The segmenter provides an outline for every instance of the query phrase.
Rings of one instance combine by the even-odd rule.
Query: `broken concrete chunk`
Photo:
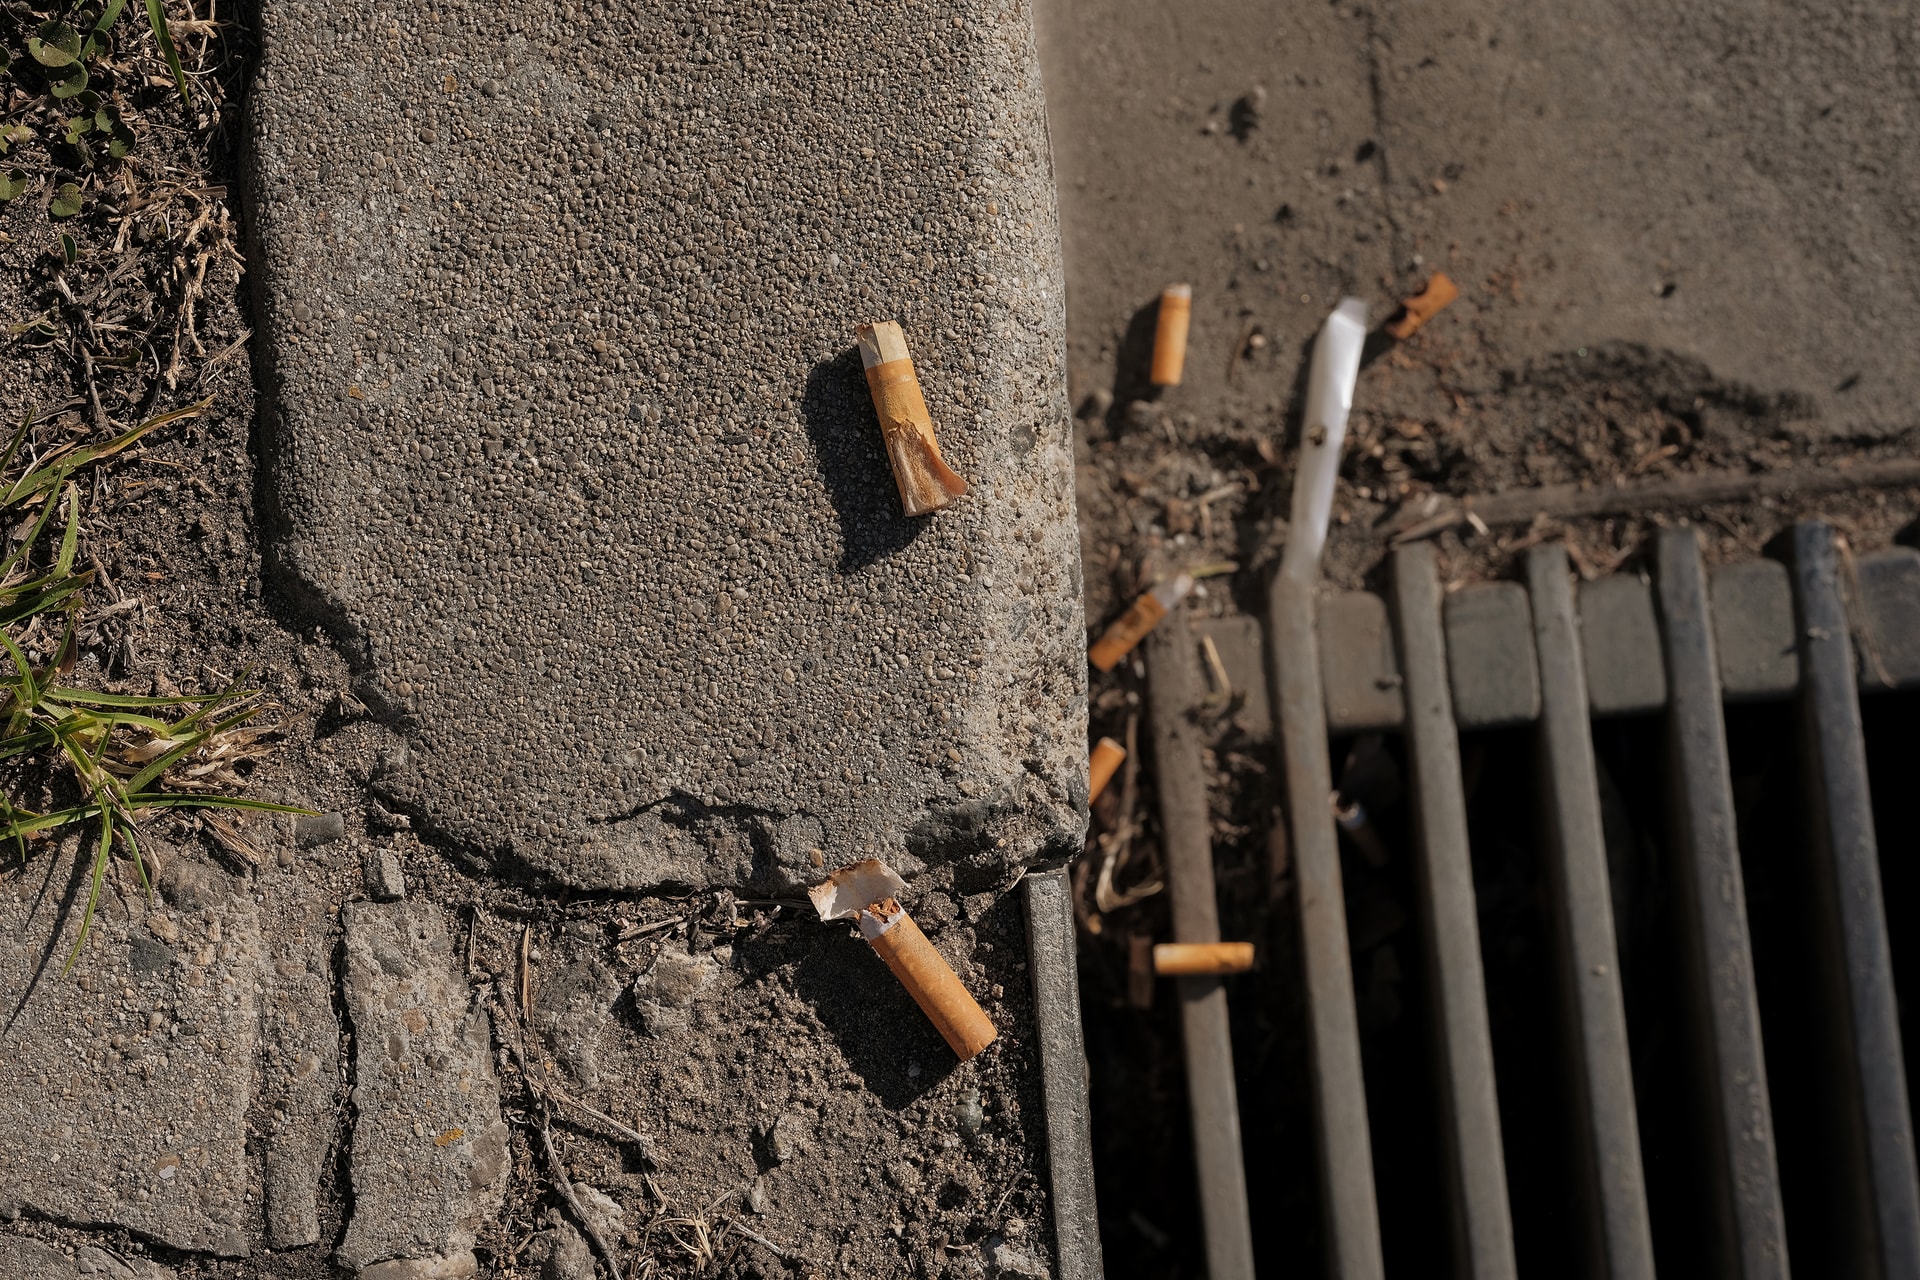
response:
[[[637,997],[643,990],[646,998],[672,1007],[683,1008],[689,1006],[715,983],[721,968],[710,954],[692,954],[682,947],[669,946],[661,952],[651,967],[651,971],[637,978],[634,985]]]
[[[405,880],[401,861],[396,851],[390,848],[379,848],[367,851],[363,866],[366,888],[369,896],[380,902],[397,902],[405,897]]]
[[[572,1185],[576,1199],[593,1224],[604,1236],[616,1237],[625,1230],[624,1208],[618,1202],[599,1190],[584,1182],[577,1182]]]
[[[1049,1269],[1031,1254],[1015,1246],[998,1235],[989,1239],[984,1254],[988,1267],[988,1274],[996,1280],[1049,1280]]]
[[[72,840],[31,860],[24,874],[50,893],[0,898],[0,926],[10,943],[0,950],[0,987],[22,1001],[4,1047],[9,1069],[0,1072],[0,1194],[40,1218],[123,1227],[179,1249],[245,1257],[252,1163],[247,1151],[247,1114],[253,1098],[261,946],[255,901],[232,893],[233,877],[174,855],[160,883],[173,908],[176,942],[170,945],[118,912],[101,911],[72,973],[59,972],[77,937],[82,913],[59,906],[66,886],[82,884],[88,866]]]
[[[806,1118],[796,1113],[787,1113],[779,1118],[772,1127],[769,1134],[769,1151],[777,1162],[785,1164],[810,1146],[812,1126]]]
[[[272,1120],[266,1128],[264,1178],[266,1242],[273,1249],[291,1249],[320,1242],[319,1186],[336,1131],[335,1101],[339,1082],[339,1026],[334,1009],[329,908],[324,899],[307,891],[304,880],[282,876],[265,881],[262,907],[267,960],[263,975],[261,1024],[264,1047],[259,1078],[262,1101]]]
[[[71,1280],[77,1274],[74,1262],[62,1253],[36,1241],[14,1237],[0,1236],[0,1273],[14,1280]]]
[[[345,908],[346,1002],[355,1035],[356,1109],[352,1162],[353,1216],[335,1257],[344,1267],[363,1268],[361,1280],[434,1280],[471,1274],[475,1230],[502,1202],[508,1167],[507,1137],[493,1071],[490,1018],[475,1003],[459,971],[443,913],[437,905],[416,900],[400,904],[353,903]]]
[[[597,941],[580,945],[575,958],[552,976],[536,984],[535,1026],[550,1049],[582,1089],[592,1090],[600,1082],[599,1049],[612,1024],[611,1012],[621,993],[621,983],[597,953]]]
[[[74,1261],[75,1272],[82,1277],[99,1277],[103,1280],[175,1280],[176,1272],[148,1259],[119,1256],[96,1246],[88,1245],[78,1248]]]
[[[391,1260],[366,1267],[359,1272],[357,1280],[467,1280],[478,1275],[477,1261],[472,1251],[460,1251],[450,1255]]]
[[[573,1225],[562,1221],[532,1237],[523,1256],[534,1269],[533,1274],[541,1280],[594,1280],[596,1270],[591,1248]]]

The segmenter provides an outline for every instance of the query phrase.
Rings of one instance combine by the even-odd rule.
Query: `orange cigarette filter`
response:
[[[968,484],[947,465],[940,454],[933,426],[901,328],[897,321],[859,325],[856,334],[865,373],[892,469],[906,515],[917,516],[943,509],[968,491]]]
[[[1254,946],[1247,942],[1218,942],[1214,943],[1167,943],[1154,945],[1154,971],[1161,976],[1190,976],[1235,974],[1249,971],[1253,967]]]
[[[1089,787],[1089,805],[1097,801],[1126,757],[1126,749],[1111,737],[1103,737],[1096,745],[1090,756]]]
[[[1192,290],[1189,284],[1177,284],[1163,290],[1159,303],[1150,376],[1151,383],[1158,387],[1179,385],[1182,381],[1190,324]]]
[[[997,1028],[898,901],[905,882],[880,860],[867,860],[842,867],[809,894],[822,920],[854,918],[863,936],[914,999],[962,1062],[972,1059],[997,1039]]]
[[[1108,627],[1089,651],[1090,662],[1101,671],[1110,671],[1192,590],[1193,580],[1188,574],[1181,574],[1140,595],[1124,614]]]
[[[1387,325],[1387,331],[1396,339],[1405,340],[1458,297],[1458,289],[1445,273],[1436,271],[1420,294],[1403,302],[1404,315]]]

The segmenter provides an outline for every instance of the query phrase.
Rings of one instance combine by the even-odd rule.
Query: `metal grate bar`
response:
[[[1695,530],[1675,527],[1662,530],[1657,543],[1657,593],[1668,691],[1668,760],[1676,856],[1672,858],[1701,1095],[1699,1110],[1709,1132],[1720,1274],[1749,1280],[1788,1276],[1787,1244],[1750,942],[1706,576]]]
[[[1506,1280],[1517,1271],[1491,1046],[1457,731],[1454,721],[1442,624],[1442,594],[1431,545],[1417,542],[1393,555],[1393,602],[1406,708],[1406,728],[1414,798],[1423,936],[1435,1012],[1433,1031],[1454,1236],[1455,1274],[1477,1280]]]
[[[1618,962],[1580,640],[1566,551],[1556,544],[1531,549],[1527,566],[1542,692],[1539,734],[1544,781],[1546,829],[1544,846],[1563,1000],[1569,1019],[1569,1052],[1578,1110],[1576,1134],[1594,1239],[1589,1254],[1598,1273],[1619,1280],[1652,1280],[1654,1264]]]
[[[1333,819],[1326,716],[1316,633],[1316,601],[1313,587],[1276,574],[1270,590],[1271,686],[1279,724],[1300,924],[1311,1072],[1317,1106],[1318,1143],[1328,1241],[1329,1273],[1338,1280],[1380,1280],[1384,1272],[1340,862]]]
[[[1103,1270],[1096,1204],[1086,1055],[1079,1000],[1076,939],[1070,882],[1066,868],[1029,873],[1024,878],[1029,957],[1037,1023],[1050,1171],[1051,1200],[1062,1280],[1101,1280]]]
[[[1920,1205],[1912,1133],[1848,618],[1840,591],[1840,555],[1831,526],[1803,521],[1792,530],[1790,548],[1801,678],[1799,706],[1802,754],[1809,787],[1817,915],[1816,944],[1824,956],[1828,991],[1825,1006],[1837,1023],[1830,1041],[1836,1052],[1834,1091],[1840,1112],[1832,1128],[1845,1169],[1833,1188],[1846,1240],[1857,1255],[1835,1265],[1835,1273],[1886,1278],[1920,1276]]]
[[[1185,626],[1166,626],[1153,633],[1148,648],[1150,706],[1174,941],[1201,943],[1219,941],[1206,773],[1202,765],[1200,735],[1188,712],[1198,703],[1194,639]],[[1220,976],[1178,977],[1189,1105],[1193,1131],[1197,1180],[1210,1280],[1252,1280],[1255,1275],[1225,983]]]

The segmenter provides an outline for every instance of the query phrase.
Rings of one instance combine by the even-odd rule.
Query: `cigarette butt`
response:
[[[859,325],[856,334],[865,374],[905,513],[915,517],[942,509],[969,491],[967,483],[944,462],[939,450],[932,423],[900,325],[894,321]]]
[[[1097,801],[1119,767],[1124,761],[1127,753],[1123,746],[1110,737],[1103,737],[1096,745],[1090,757],[1089,786],[1089,806]]]
[[[1168,287],[1160,296],[1150,377],[1151,384],[1158,387],[1179,385],[1182,380],[1190,324],[1192,291],[1190,285],[1181,284]]]
[[[1108,628],[1089,651],[1090,662],[1100,671],[1111,671],[1193,588],[1193,578],[1184,573],[1156,586],[1136,599],[1127,611]]]
[[[1403,315],[1386,326],[1388,333],[1396,339],[1406,339],[1458,297],[1458,289],[1445,273],[1436,271],[1420,294],[1405,301],[1403,305]]]
[[[1245,942],[1187,943],[1156,944],[1153,949],[1154,971],[1163,976],[1185,976],[1231,974],[1249,971],[1253,966],[1254,948],[1252,943]]]
[[[822,921],[855,918],[861,932],[963,1062],[975,1057],[998,1037],[992,1022],[897,899],[905,884],[893,870],[876,859],[843,866],[809,892]]]

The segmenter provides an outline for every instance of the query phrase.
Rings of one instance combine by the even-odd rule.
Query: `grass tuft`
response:
[[[0,761],[6,772],[0,788],[0,843],[11,842],[24,860],[28,843],[72,825],[92,823],[98,833],[81,930],[62,972],[71,971],[89,934],[116,844],[124,846],[147,893],[152,891],[140,851],[142,819],[155,812],[185,807],[294,813],[311,811],[218,793],[220,783],[239,781],[227,766],[259,737],[248,725],[263,709],[258,691],[241,687],[245,675],[215,695],[150,697],[91,690],[64,683],[77,662],[77,624],[92,570],[75,571],[81,531],[81,502],[75,472],[127,448],[162,426],[205,411],[211,400],[158,416],[99,445],[65,445],[37,458],[28,447],[33,421],[29,415],[0,454],[0,528],[13,529],[19,543],[0,563]],[[16,794],[29,780],[44,780],[49,769],[70,776],[78,802],[42,812],[18,804]],[[58,527],[57,543],[46,535]]]

